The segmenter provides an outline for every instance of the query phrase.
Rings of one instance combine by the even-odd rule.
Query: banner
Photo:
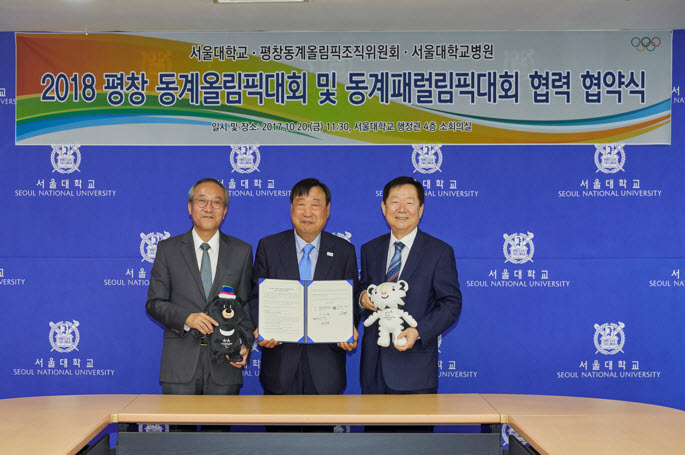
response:
[[[672,32],[668,31],[511,32],[397,32],[165,33],[17,34],[17,108],[16,143],[25,145],[74,144],[88,145],[349,144],[526,144],[601,143],[670,144]]]
[[[504,393],[592,397],[642,402],[685,409],[683,325],[685,321],[685,82],[685,31],[673,32],[672,145],[599,144],[466,146],[457,144],[331,145],[288,145],[240,144],[168,146],[78,145],[92,127],[79,127],[72,144],[15,145],[15,73],[15,34],[0,32],[0,113],[0,206],[4,207],[0,235],[0,299],[8,325],[0,334],[0,398],[71,394],[160,394],[159,376],[164,327],[145,313],[145,303],[159,241],[189,231],[188,190],[201,177],[220,178],[229,189],[230,203],[222,231],[249,243],[255,250],[261,238],[291,228],[289,192],[295,182],[312,176],[329,185],[332,195],[330,217],[324,229],[352,243],[358,254],[363,243],[390,231],[380,207],[385,183],[404,174],[421,182],[427,192],[419,228],[453,246],[464,304],[458,323],[437,338],[439,393]],[[261,348],[255,344],[243,373],[242,395],[260,394]],[[360,347],[347,355],[347,394],[359,394]],[[99,130],[105,138],[111,128],[152,128],[169,124],[102,125]],[[74,55],[70,61],[90,61],[94,55]],[[103,47],[102,64],[116,55]],[[56,73],[73,74],[71,62]],[[136,42],[140,37],[110,34]]]

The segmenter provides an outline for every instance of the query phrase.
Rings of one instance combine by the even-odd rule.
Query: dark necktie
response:
[[[200,247],[203,251],[202,256],[200,272],[206,299],[207,297],[208,299],[212,285],[212,277],[211,264],[208,252],[210,245],[207,243],[202,243]]]

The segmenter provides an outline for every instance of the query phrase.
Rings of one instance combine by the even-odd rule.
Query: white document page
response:
[[[266,279],[259,284],[259,337],[268,340],[273,339],[283,342],[293,342],[304,341],[304,286],[297,280],[288,280]]]
[[[328,343],[347,342],[353,335],[353,288],[349,282],[342,280],[333,280],[331,281],[311,281],[307,289],[308,307],[307,324],[308,342],[321,343]]]

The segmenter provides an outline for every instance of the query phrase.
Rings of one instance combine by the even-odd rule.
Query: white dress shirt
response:
[[[398,279],[401,279],[401,274],[403,270],[407,260],[410,251],[417,234],[419,228],[415,228],[412,232],[405,236],[399,241],[404,244],[404,246],[401,252],[401,262],[400,275]],[[391,232],[386,265],[386,272],[388,268],[395,253],[395,244],[398,240]]]
[[[401,252],[401,264],[399,280],[407,260],[410,251],[418,231],[418,227],[399,241],[405,244]],[[399,240],[390,232],[390,240],[388,249],[388,253],[385,270],[387,271],[395,252],[395,243]],[[361,309],[365,309],[361,302],[362,294],[360,295],[358,303]],[[374,283],[377,285],[381,283]]]
[[[320,232],[315,239],[310,243],[314,247],[309,255],[311,264],[311,276],[307,279],[309,280],[313,279],[314,273],[318,258],[320,246],[321,234]],[[304,240],[294,231],[298,263],[298,265],[304,254],[303,249],[308,243]]]
[[[218,229],[217,231],[210,240],[206,242],[211,247],[207,250],[210,260],[212,281],[213,283],[216,273],[219,254],[220,235]],[[203,251],[201,247],[204,242],[199,236],[193,228],[192,232],[194,243],[194,248],[198,265],[198,270],[201,270],[202,259]]]

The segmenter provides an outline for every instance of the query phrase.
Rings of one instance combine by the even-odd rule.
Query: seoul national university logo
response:
[[[514,264],[523,264],[527,262],[533,262],[532,259],[534,252],[534,245],[532,241],[534,234],[529,231],[527,234],[517,233],[510,235],[504,234],[503,236],[505,241],[503,247],[503,252],[506,258],[505,263],[510,262]]]
[[[157,232],[153,232],[148,234],[140,233],[141,240],[140,247],[140,251],[142,258],[141,262],[145,261],[153,263],[156,255],[157,249],[157,245],[159,241],[166,239],[170,237],[170,233],[165,231],[164,233]]]
[[[625,335],[623,330],[625,326],[625,324],[619,321],[618,324],[612,323],[594,324],[595,331],[594,338],[594,343],[597,350],[596,353],[601,353],[605,355],[613,355],[619,352],[624,353],[622,349],[625,343]]]
[[[234,171],[231,172],[238,172],[242,174],[251,173],[255,171],[259,171],[258,167],[261,161],[259,149],[257,145],[243,145],[239,146],[231,146],[230,162]]]
[[[338,232],[332,233],[338,237],[343,239],[351,243],[351,239],[352,235],[350,232],[346,231],[344,233],[340,232]]]
[[[442,164],[443,158],[442,153],[440,149],[441,145],[413,145],[412,161],[414,168],[414,172],[419,172],[425,174],[430,174],[438,171],[442,172],[440,168]]]
[[[77,349],[78,352],[77,346],[80,340],[80,335],[78,330],[79,322],[74,320],[72,322],[62,321],[56,323],[50,322],[51,329],[49,334],[49,338],[52,349],[51,351],[57,351],[61,353],[67,353]]]
[[[77,145],[52,145],[51,161],[53,168],[53,172],[58,172],[62,174],[69,174],[75,171],[80,171],[79,166],[81,162],[81,154]]]
[[[5,97],[6,95],[5,88],[0,88],[0,97]]]
[[[607,174],[613,174],[618,172],[619,170],[625,172],[623,167],[625,163],[625,153],[623,149],[623,145],[595,145],[596,149],[594,157],[594,160],[597,167],[597,172],[601,172]]]

